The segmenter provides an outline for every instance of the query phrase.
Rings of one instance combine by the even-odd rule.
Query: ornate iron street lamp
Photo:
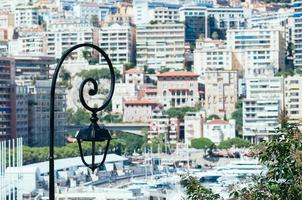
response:
[[[84,98],[84,88],[85,84],[89,82],[93,84],[93,89],[88,90],[88,94],[91,96],[96,95],[98,90],[98,85],[96,81],[92,78],[87,78],[81,83],[79,91],[79,95],[80,101],[84,108],[92,113],[90,119],[91,123],[89,127],[81,130],[77,132],[76,137],[78,143],[81,156],[82,162],[93,171],[103,164],[105,161],[110,141],[112,139],[110,133],[106,128],[102,126],[100,127],[97,123],[98,120],[97,113],[101,111],[109,104],[112,97],[114,91],[115,81],[115,76],[113,67],[111,61],[106,53],[100,48],[92,44],[85,43],[74,46],[67,50],[61,58],[57,66],[53,75],[51,88],[50,107],[50,117],[49,158],[49,200],[55,200],[55,189],[54,166],[54,118],[55,96],[55,90],[57,78],[61,67],[63,63],[67,56],[75,50],[82,47],[90,47],[94,49],[100,53],[105,59],[109,67],[111,77],[111,81],[109,94],[105,100],[102,106],[98,108],[92,108],[87,105]],[[91,142],[92,148],[92,162],[93,163],[89,164],[85,161],[82,149],[82,143],[83,141]],[[95,142],[102,142],[107,141],[102,161],[100,163],[96,163],[95,160],[96,149]]]

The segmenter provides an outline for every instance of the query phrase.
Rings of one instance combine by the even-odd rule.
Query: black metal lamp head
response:
[[[77,132],[76,137],[78,143],[81,156],[82,162],[94,172],[94,170],[101,166],[105,161],[109,146],[110,142],[112,138],[108,129],[107,130],[104,126],[100,127],[97,123],[98,118],[97,118],[96,114],[93,113],[91,119],[90,117],[91,122],[90,126],[87,128],[81,129]],[[93,143],[92,144],[92,163],[88,164],[85,160],[82,148],[82,142],[86,142],[84,141]],[[107,141],[103,156],[101,163],[96,164],[95,161],[96,148],[95,143],[98,142],[105,142],[103,141]]]

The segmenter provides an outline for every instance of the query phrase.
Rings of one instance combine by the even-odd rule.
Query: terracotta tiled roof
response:
[[[145,91],[147,93],[157,93],[157,89],[151,88],[146,88]]]
[[[156,101],[148,99],[133,99],[131,100],[127,100],[126,99],[125,104],[130,105],[154,105],[154,104],[158,105],[159,103]]]
[[[230,124],[228,122],[220,119],[215,119],[210,121],[206,123],[209,124],[215,125],[213,124],[222,125]]]
[[[168,71],[170,72],[166,72],[156,75],[159,77],[197,77],[200,76],[192,72],[184,71]]]
[[[126,74],[143,74],[144,72],[142,70],[134,69],[130,69],[126,71]]]

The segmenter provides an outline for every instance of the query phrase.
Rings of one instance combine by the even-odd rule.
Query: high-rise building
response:
[[[233,68],[232,51],[223,41],[219,40],[203,39],[199,39],[201,40],[196,40],[196,47],[194,51],[194,72],[198,74],[202,77],[204,77],[205,71],[208,70],[232,70]]]
[[[100,31],[100,35],[99,39],[100,47],[107,53],[113,64],[119,64],[134,63],[135,61],[135,30],[133,26],[132,26],[128,23],[121,24],[117,23],[113,23],[109,24],[106,24],[102,27]],[[104,58],[100,55],[100,63],[105,64],[106,62]]]
[[[232,50],[234,56],[233,59],[233,65],[237,65],[240,70],[244,71],[245,77],[255,77],[255,76],[267,74],[267,72],[273,70],[276,74],[280,69],[284,69],[285,65],[285,50],[286,46],[283,31],[277,28],[276,29],[268,28],[253,28],[251,29],[232,29],[227,31],[227,44]]]
[[[185,25],[185,42],[190,42],[188,43],[194,44],[196,39],[200,38],[198,37],[204,37],[202,38],[208,37],[209,33],[208,22],[207,14],[207,10],[205,7],[195,6],[185,6],[180,8],[180,19]]]
[[[289,76],[284,79],[284,97],[285,113],[289,120],[293,122],[301,123],[302,121],[302,98],[301,100],[302,92],[302,76],[300,75],[296,75],[292,76]]]
[[[68,49],[72,46],[81,43],[89,43],[98,44],[97,36],[98,32],[90,24],[71,22],[65,22],[67,23],[62,23],[50,24],[46,33],[47,39],[47,46],[46,50],[48,55],[57,58],[61,58],[62,54]],[[83,60],[83,49],[70,53],[69,59],[76,60],[82,58]],[[87,48],[87,51],[92,52],[92,48]]]
[[[222,119],[226,118],[230,118],[232,113],[235,111],[235,105],[237,101],[238,97],[238,71],[214,70],[216,71],[205,71],[205,107],[208,116],[213,115],[218,115]]]
[[[51,80],[37,80],[33,86],[29,86],[30,97],[29,108],[29,129],[28,142],[30,146],[45,146],[49,145],[49,128],[50,98]],[[55,137],[55,145],[59,146],[64,145],[66,141],[65,139],[67,135],[66,128],[66,96],[65,89],[56,87],[55,104],[55,113],[54,117]]]
[[[157,23],[151,24],[137,25],[136,39],[137,65],[142,68],[145,66],[152,69],[159,70],[163,68],[178,69],[183,69],[184,63],[184,25],[181,23]]]
[[[294,1],[294,2],[292,5],[292,6],[294,10],[294,16],[293,14],[294,20],[294,31],[293,35],[294,51],[294,65],[299,68],[301,68],[302,66],[302,1]]]
[[[16,95],[15,72],[15,59],[7,57],[0,57],[0,112],[0,140],[7,139],[14,137],[16,137]]]
[[[23,143],[24,145],[28,145],[28,134],[29,128],[28,130],[29,122],[29,99],[30,95],[28,89],[28,87],[26,86],[17,85],[16,90],[16,136],[18,137],[22,137]]]
[[[21,6],[17,6],[15,10],[15,26],[18,27],[34,27],[39,25],[39,22],[38,9],[33,6],[25,5],[19,5]]]
[[[275,134],[275,128],[280,126],[279,120],[283,110],[283,78],[279,77],[260,77],[254,78],[246,79],[246,98],[243,102],[243,137],[253,143],[258,143],[266,139],[271,139]]]

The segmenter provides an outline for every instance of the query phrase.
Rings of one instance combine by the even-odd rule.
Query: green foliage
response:
[[[126,71],[135,67],[136,66],[132,63],[128,63],[124,64],[124,66]]]
[[[110,71],[108,68],[103,68],[99,69],[83,70],[80,72],[76,74],[84,79],[91,78],[92,78],[96,80],[103,79],[109,79],[111,78]],[[120,77],[120,73],[116,68],[115,71],[116,79],[119,79]]]
[[[243,114],[242,107],[242,101],[237,101],[236,106],[235,105],[236,110],[232,113],[231,118],[235,120],[236,124],[236,131],[240,133],[241,131],[242,133],[243,119],[242,121],[243,117],[243,116],[242,112]]]
[[[206,149],[215,145],[210,139],[206,138],[195,138],[197,139],[192,139],[191,142],[191,146],[192,148],[201,149]]]
[[[207,117],[207,120],[220,119],[220,117],[218,115],[214,114],[210,115]]]
[[[218,39],[219,36],[217,32],[216,31],[211,34],[211,38],[215,40]]]
[[[250,146],[251,145],[249,141],[239,138],[231,138],[233,139],[228,139],[221,142],[218,147],[221,149],[228,149],[234,146],[234,147],[241,148],[246,148]]]
[[[161,68],[160,73],[169,72],[170,70],[170,68]]]
[[[218,194],[214,194],[211,189],[207,189],[206,187],[202,186],[198,179],[192,176],[186,175],[185,175],[181,177],[181,185],[185,188],[186,192],[186,199],[191,200],[216,200],[220,199],[220,195]]]
[[[102,123],[103,122],[114,123],[118,123],[122,122],[122,116],[120,115],[109,114],[111,113],[108,114],[101,118]]]
[[[78,125],[81,124],[85,124],[89,123],[90,116],[90,112],[89,114],[85,109],[80,108],[75,112],[71,109],[67,109],[67,123],[70,124],[74,124]]]
[[[232,192],[233,199],[238,200],[243,200],[247,199],[254,200],[263,199],[278,200],[282,199],[287,200],[301,200],[302,198],[302,134],[297,125],[287,123],[281,128],[277,129],[277,133],[278,137],[272,141],[265,142],[261,149],[258,149],[260,161],[267,167],[268,171],[265,175],[257,178],[251,183],[248,186]]]
[[[146,70],[147,74],[155,74],[155,70],[151,68],[149,68]]]
[[[186,112],[192,112],[199,111],[200,109],[200,107],[198,106],[194,107],[185,107],[171,108],[164,112],[164,114],[166,114],[170,117],[176,117],[181,121],[185,120],[184,119],[184,115],[185,117]]]
[[[108,153],[115,153],[120,155],[125,154],[129,155],[135,151],[141,153],[141,148],[144,142],[144,137],[128,133],[119,132],[110,143]],[[33,147],[23,146],[23,164],[29,164],[39,162],[47,161],[48,159],[49,147]],[[62,147],[55,147],[54,151],[55,153],[55,158],[57,159],[80,156],[80,155],[77,143],[69,143]],[[84,155],[91,155],[91,142],[82,142],[82,146]],[[105,142],[100,143],[96,143],[96,148],[99,151],[96,151],[97,155],[101,154],[105,147]]]
[[[294,72],[292,70],[288,69],[284,70],[280,70],[282,71],[276,73],[275,76],[281,76],[285,78],[288,76],[293,76],[294,74]]]

